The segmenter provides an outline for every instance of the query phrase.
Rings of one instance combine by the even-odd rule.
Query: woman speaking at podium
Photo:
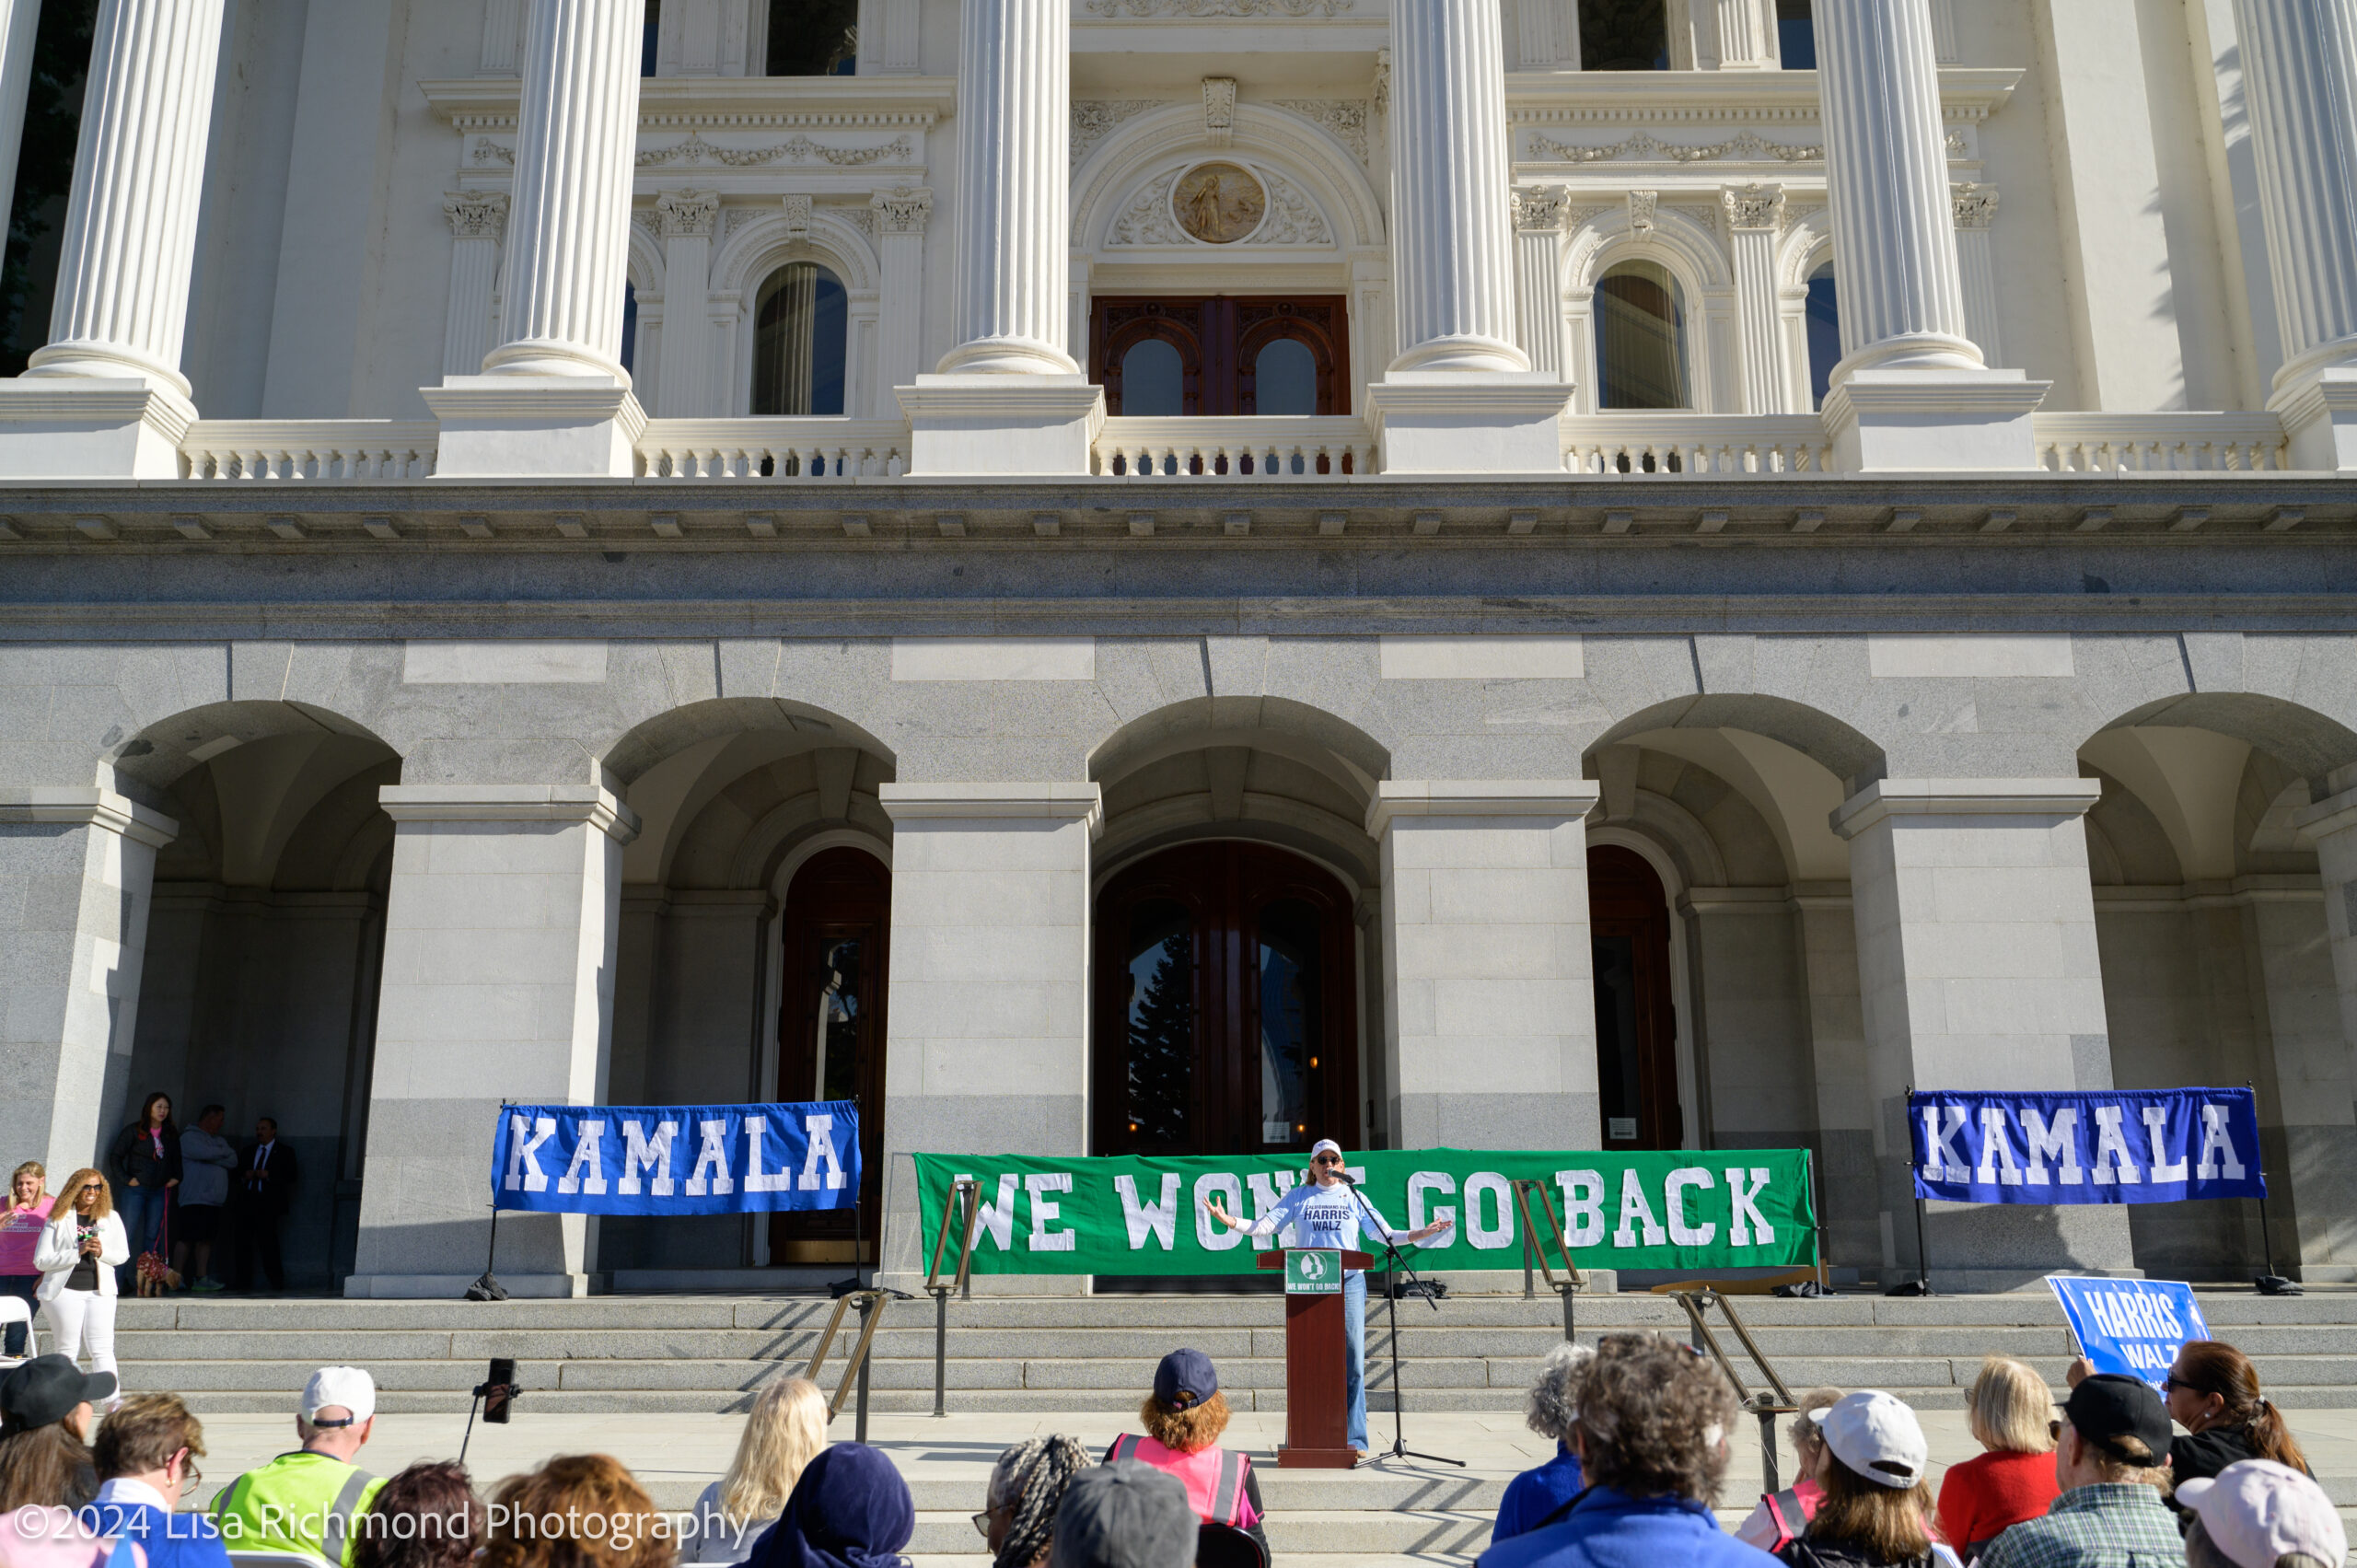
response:
[[[1291,1187],[1259,1222],[1247,1222],[1209,1200],[1204,1207],[1215,1221],[1253,1237],[1271,1237],[1288,1225],[1294,1227],[1296,1247],[1359,1250],[1363,1223],[1384,1241],[1398,1245],[1419,1244],[1449,1227],[1453,1220],[1443,1218],[1414,1231],[1397,1231],[1384,1219],[1344,1171],[1342,1152],[1335,1141],[1322,1138],[1313,1147],[1310,1158],[1311,1184]],[[1346,1270],[1343,1293],[1347,1342],[1348,1444],[1363,1462],[1368,1450],[1364,1366],[1365,1285],[1362,1271]]]

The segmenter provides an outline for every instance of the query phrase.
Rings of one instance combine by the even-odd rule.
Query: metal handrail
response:
[[[1669,1291],[1686,1313],[1699,1349],[1706,1349],[1736,1388],[1745,1411],[1759,1420],[1764,1480],[1767,1492],[1779,1491],[1775,1420],[1779,1415],[1797,1413],[1799,1407],[1791,1391],[1750,1334],[1724,1293],[1704,1286]],[[1755,1395],[1749,1390],[1709,1326],[1704,1312],[1713,1304],[1719,1307],[1747,1353],[1773,1388]]]
[[[1565,1341],[1573,1340],[1575,1330],[1574,1295],[1586,1287],[1586,1276],[1573,1260],[1566,1236],[1543,1180],[1515,1178],[1512,1184],[1523,1225],[1526,1257],[1526,1293],[1529,1288],[1529,1260],[1534,1254],[1548,1285],[1562,1301]],[[1564,1266],[1564,1277],[1558,1277],[1532,1217],[1530,1197],[1535,1192]]]
[[[830,1423],[841,1411],[843,1402],[865,1366],[872,1342],[883,1317],[884,1306],[898,1293],[884,1289],[849,1291],[836,1300],[834,1311],[804,1375],[815,1383],[830,1352],[847,1308],[856,1306],[862,1314],[863,1325],[853,1349],[842,1381],[830,1401],[828,1411]]]
[[[935,1417],[946,1417],[946,1356],[948,1299],[954,1289],[970,1300],[970,1262],[980,1208],[978,1179],[959,1177],[953,1181],[934,1246],[924,1289],[935,1297],[936,1312],[935,1363]],[[961,1246],[955,1283],[942,1279],[939,1272],[954,1216],[962,1212],[964,1217]]]

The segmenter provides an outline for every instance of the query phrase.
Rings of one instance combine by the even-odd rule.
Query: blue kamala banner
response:
[[[494,1144],[493,1208],[621,1215],[682,1215],[853,1207],[862,1176],[856,1101],[822,1102],[645,1107],[504,1106]]]
[[[2179,1348],[2187,1341],[2211,1337],[2189,1284],[2179,1283],[2048,1275],[2048,1282],[2061,1304],[2082,1353],[2096,1372],[2131,1375],[2159,1388]]]
[[[2265,1196],[2254,1098],[2248,1087],[2152,1091],[2014,1093],[1919,1090],[1909,1098],[1916,1196],[1979,1203],[2073,1204],[2158,1202],[2207,1198],[2257,1198]]]

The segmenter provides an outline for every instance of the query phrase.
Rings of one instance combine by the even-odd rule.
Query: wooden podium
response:
[[[1287,1469],[1351,1469],[1357,1458],[1347,1439],[1347,1336],[1343,1296],[1339,1288],[1331,1293],[1296,1293],[1289,1289],[1285,1298],[1287,1422],[1285,1441],[1278,1463]],[[1289,1250],[1329,1252],[1332,1249],[1272,1249],[1258,1256],[1257,1266],[1262,1270],[1284,1270]],[[1346,1250],[1338,1254],[1343,1270],[1365,1270],[1375,1260],[1367,1252]]]

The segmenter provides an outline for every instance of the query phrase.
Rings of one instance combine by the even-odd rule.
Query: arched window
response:
[[[1254,361],[1255,413],[1261,416],[1306,416],[1318,413],[1318,396],[1317,358],[1309,345],[1296,337],[1272,338],[1260,347]]]
[[[1594,296],[1598,364],[1598,406],[1605,410],[1675,409],[1690,406],[1685,355],[1682,299],[1677,281],[1666,268],[1653,261],[1631,261],[1614,266],[1598,281]]]
[[[1829,261],[1817,269],[1807,280],[1805,321],[1814,406],[1820,408],[1829,391],[1830,372],[1841,357],[1838,296],[1832,264]]]
[[[1122,412],[1130,417],[1177,417],[1184,412],[1183,369],[1178,348],[1161,337],[1138,338],[1123,354],[1121,364]]]
[[[1579,29],[1582,69],[1595,71],[1662,70],[1669,69],[1668,29],[1665,0],[1579,0]]]
[[[782,265],[762,283],[756,296],[751,412],[757,415],[840,415],[843,413],[848,318],[846,290],[828,268],[806,261]]]
[[[634,357],[637,331],[638,307],[634,285],[626,281],[619,361],[626,373],[635,374]]]
[[[856,74],[858,0],[767,0],[766,75],[774,76],[851,75]]]

